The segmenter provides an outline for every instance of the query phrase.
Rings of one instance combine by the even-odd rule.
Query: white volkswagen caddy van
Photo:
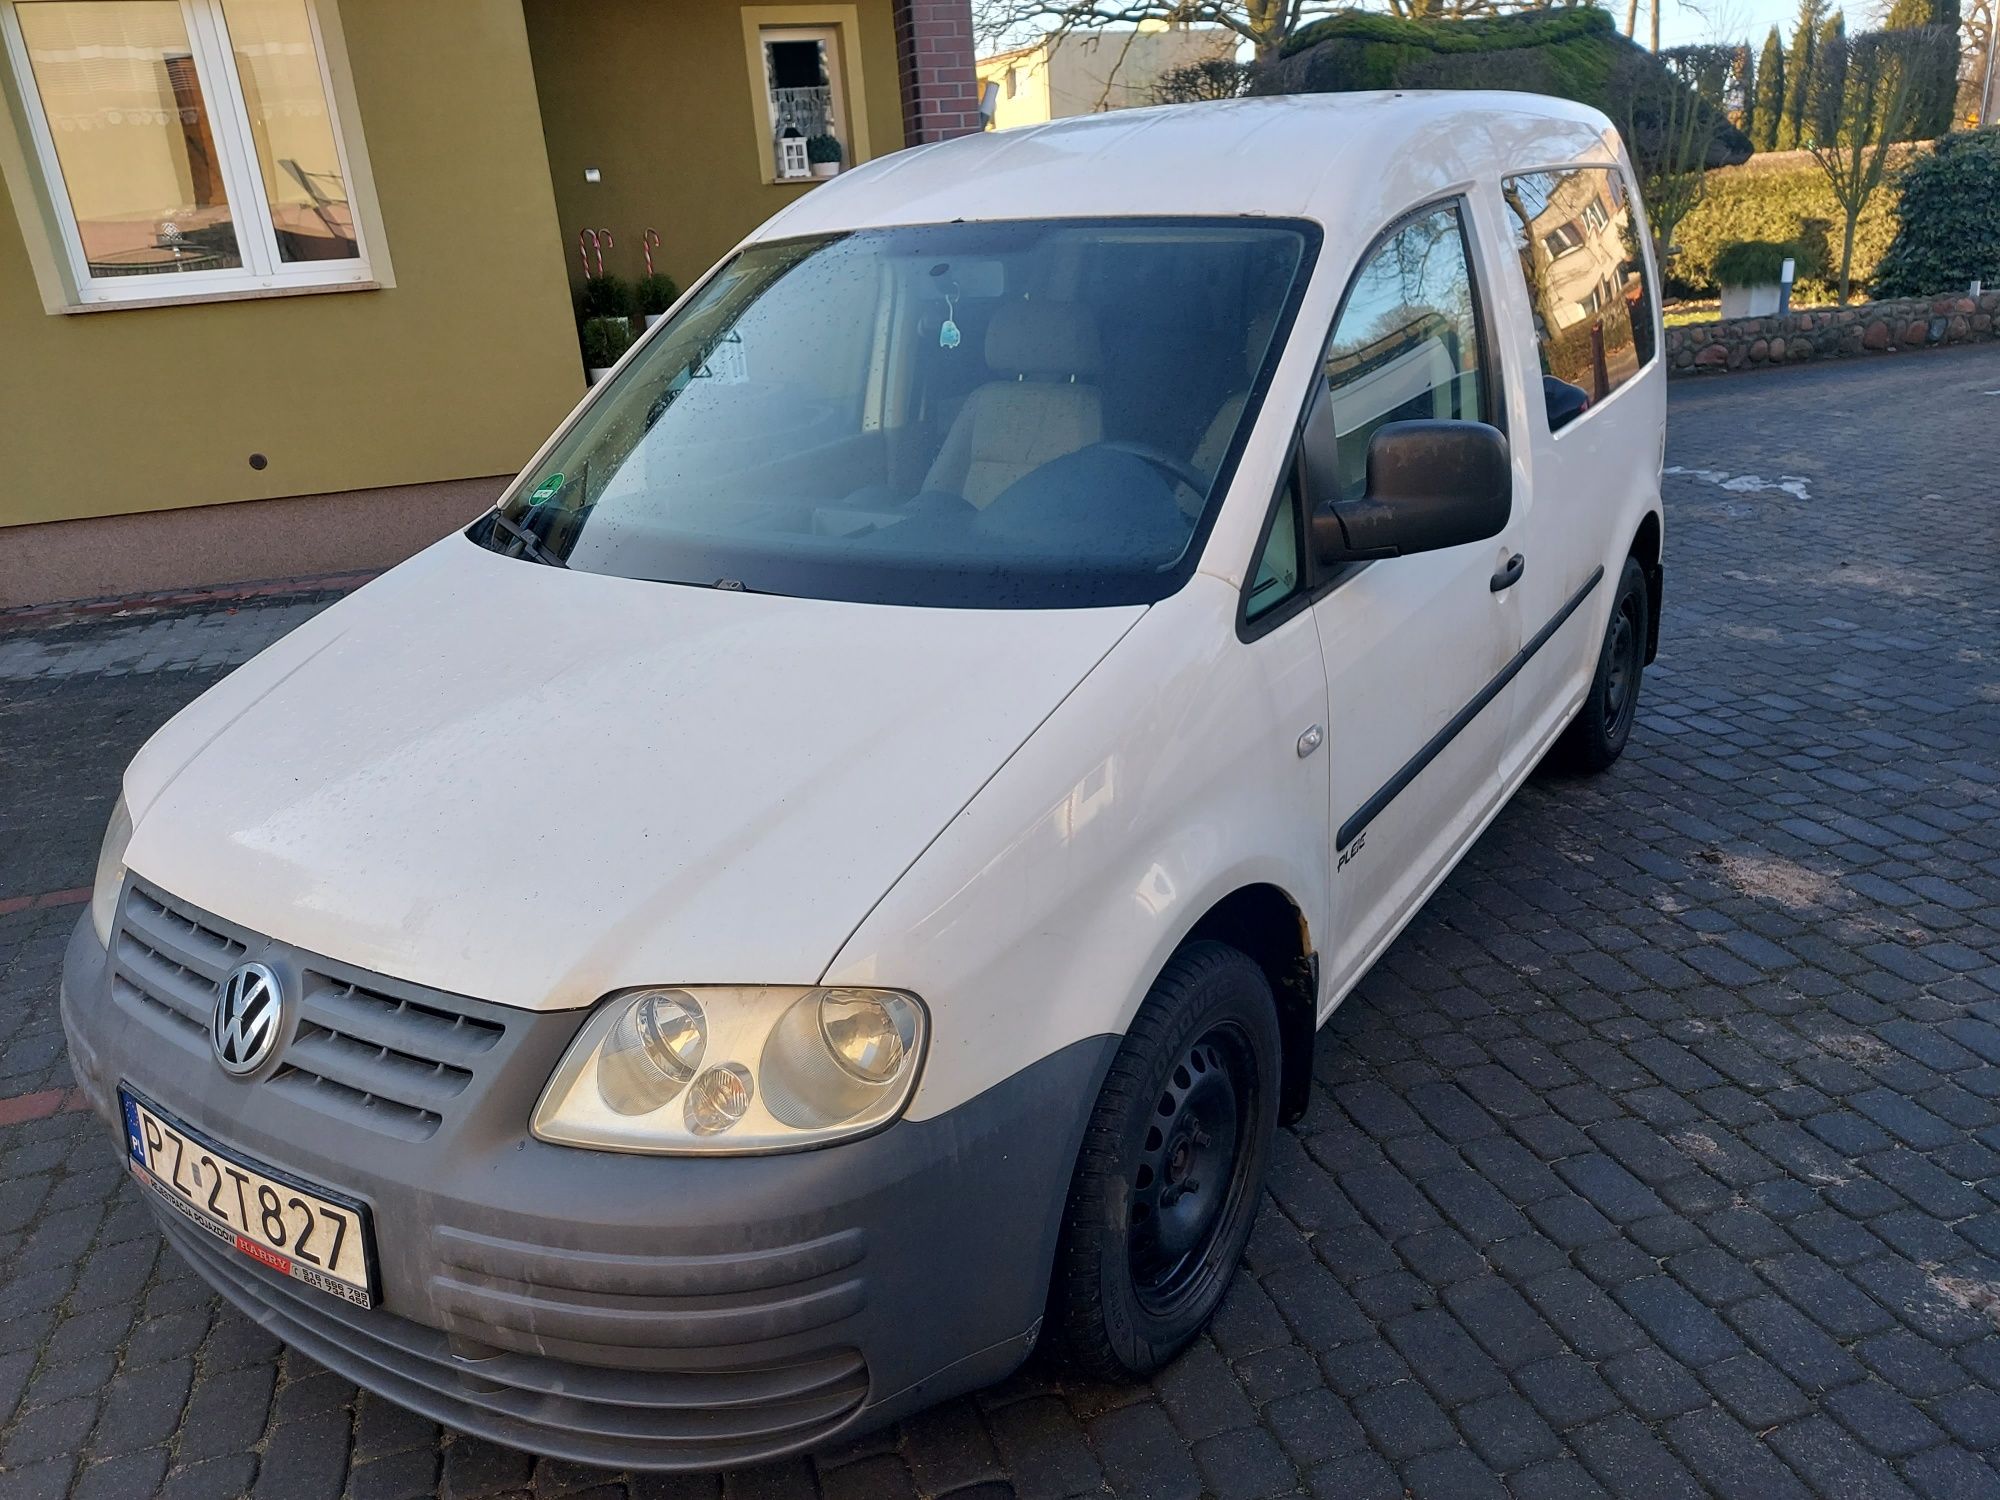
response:
[[[1270,99],[1106,115],[902,152],[811,190],[736,250],[576,410],[493,511],[313,619],[173,718],[133,760],[64,974],[62,1008],[75,1070],[173,1243],[229,1301],[317,1362],[454,1428],[585,1462],[668,1469],[727,1466],[802,1449],[1002,1377],[1041,1339],[1099,1377],[1139,1377],[1175,1355],[1217,1307],[1248,1236],[1275,1127],[1305,1106],[1315,1031],[1547,750],[1601,769],[1626,742],[1660,607],[1663,375],[1649,241],[1618,139],[1602,116],[1547,98],[1459,93]]]

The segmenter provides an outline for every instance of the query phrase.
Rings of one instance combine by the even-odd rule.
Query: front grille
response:
[[[448,1109],[473,1081],[475,1065],[505,1033],[503,1025],[366,987],[308,967],[299,1026],[270,1084],[273,1090],[407,1141],[428,1139],[441,1124]]]
[[[265,1271],[167,1214],[160,1215],[165,1235],[227,1299],[255,1313],[260,1323],[319,1363],[378,1393],[461,1431],[581,1462],[618,1467],[718,1468],[777,1456],[822,1442],[858,1410],[868,1395],[869,1375],[859,1351],[845,1346],[759,1362],[656,1358],[649,1368],[607,1368],[534,1353],[494,1351],[379,1310],[359,1310]]]
[[[136,1005],[166,1018],[174,1030],[197,1037],[207,1034],[220,980],[248,954],[248,942],[226,932],[191,909],[180,908],[135,883],[127,888],[114,948],[113,996],[129,1008]]]
[[[167,1030],[192,1048],[204,1049],[220,983],[232,968],[249,957],[274,960],[301,984],[297,1027],[266,1087],[313,1110],[403,1141],[416,1142],[432,1138],[506,1031],[499,1008],[378,976],[365,976],[319,956],[285,948],[135,880],[127,885],[114,946],[113,998],[126,1009],[165,1021]]]

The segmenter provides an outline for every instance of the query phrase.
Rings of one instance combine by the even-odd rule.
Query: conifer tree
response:
[[[1754,104],[1749,111],[1743,128],[1757,151],[1775,151],[1784,107],[1786,62],[1777,26],[1773,24],[1769,30],[1756,68]]]
[[[1800,0],[1790,48],[1786,55],[1785,104],[1777,135],[1777,150],[1790,150],[1805,145],[1818,33],[1826,17],[1826,0]]]

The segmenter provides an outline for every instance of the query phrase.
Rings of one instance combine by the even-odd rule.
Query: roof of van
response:
[[[1109,112],[956,139],[882,156],[805,194],[753,236],[758,239],[863,227],[967,220],[1086,216],[1252,214],[1313,218],[1333,228],[1350,221],[1366,237],[1385,219],[1470,181],[1514,171],[1617,158],[1617,136],[1606,116],[1585,105],[1541,95],[1472,91],[1387,91],[1274,96]]]

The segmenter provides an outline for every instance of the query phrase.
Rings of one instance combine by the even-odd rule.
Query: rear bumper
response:
[[[363,1311],[274,1273],[159,1210],[164,1235],[223,1296],[283,1340],[364,1387],[455,1428],[544,1454],[620,1468],[709,1469],[780,1457],[1001,1378],[1027,1354],[1039,1325],[1062,1205],[1084,1118],[1115,1043],[1106,1037],[1066,1048],[945,1115],[826,1149],[759,1158],[652,1158],[551,1146],[527,1135],[528,1112],[584,1013],[526,1014],[365,976],[388,1005],[464,1008],[472,1024],[499,1032],[426,1113],[370,1111],[355,1093],[282,1063],[272,1076],[245,1084],[222,1072],[191,1015],[206,977],[204,940],[225,938],[303,982],[361,979],[196,912],[175,975],[154,967],[122,916],[112,963],[82,920],[65,956],[61,1011],[78,1080],[121,1142],[116,1096],[121,1080],[228,1149],[369,1205],[381,1280],[377,1307]],[[307,1054],[312,1001],[288,1050]]]

